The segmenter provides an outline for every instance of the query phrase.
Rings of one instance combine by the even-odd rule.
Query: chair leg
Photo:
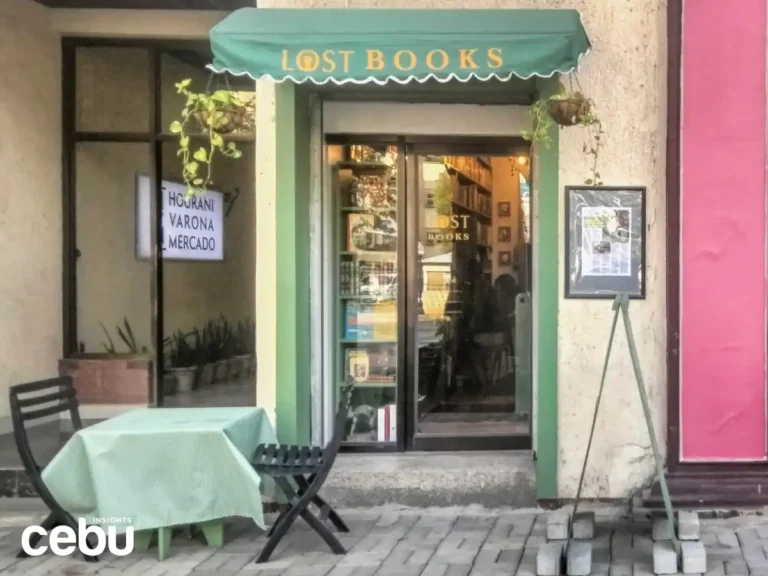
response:
[[[286,534],[301,512],[297,505],[298,500],[293,489],[287,479],[278,477],[274,478],[276,484],[285,494],[289,500],[289,507],[278,521],[273,527],[270,535],[264,547],[257,558],[255,563],[263,563],[268,561],[280,541]]]
[[[289,506],[285,508],[279,513],[278,517],[275,522],[270,528],[267,534],[268,537],[271,537],[273,534],[277,525],[279,524],[284,517],[286,513],[290,510],[290,503]]]
[[[305,508],[300,514],[303,519],[318,533],[335,554],[340,555],[346,554],[346,550],[333,533],[329,529],[326,525]]]
[[[46,532],[50,532],[52,529],[61,524],[56,513],[52,511],[42,522],[41,526]],[[29,542],[30,547],[35,547],[43,537],[39,534],[36,533],[31,535]],[[21,548],[17,553],[16,557],[20,559],[26,558],[29,556]]]
[[[332,506],[326,502],[323,498],[318,495],[315,495],[312,500],[317,507],[322,510],[327,510],[327,517],[338,531],[343,532],[350,532],[350,530],[346,524]],[[299,487],[300,495],[304,493],[309,487],[309,482],[304,476],[295,476],[294,479]]]

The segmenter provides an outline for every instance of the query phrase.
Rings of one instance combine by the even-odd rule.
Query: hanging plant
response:
[[[234,159],[239,159],[243,155],[234,142],[225,142],[224,135],[229,134],[247,121],[247,103],[235,92],[228,89],[202,93],[196,93],[189,89],[193,80],[186,79],[176,84],[177,92],[187,97],[186,103],[181,113],[182,120],[171,122],[170,132],[179,135],[179,148],[177,155],[181,157],[183,178],[186,185],[188,196],[204,194],[213,182],[213,160],[217,154]],[[203,143],[194,150],[192,144],[193,135],[202,137]],[[190,130],[190,124],[196,125],[203,133],[197,133]]]
[[[590,164],[590,174],[584,183],[590,186],[602,186],[603,182],[598,171],[599,154],[604,134],[601,122],[595,111],[594,101],[588,98],[579,90],[574,91],[572,85],[568,89],[561,84],[558,93],[535,102],[531,107],[530,112],[533,122],[533,130],[523,132],[523,137],[527,140],[540,143],[548,148],[552,142],[550,132],[553,122],[561,127],[570,127],[579,126],[587,129],[587,142],[583,143],[582,152],[588,157]]]

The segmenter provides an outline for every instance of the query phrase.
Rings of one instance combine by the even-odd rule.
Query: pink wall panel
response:
[[[766,0],[739,0],[730,4],[719,0],[685,0],[683,19],[682,218],[681,354],[681,456],[683,460],[758,460],[766,457],[765,325],[766,311],[765,252],[766,163],[765,134]]]

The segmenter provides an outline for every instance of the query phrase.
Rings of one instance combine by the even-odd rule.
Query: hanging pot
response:
[[[213,128],[216,133],[223,134],[228,134],[240,127],[243,123],[246,116],[246,108],[241,105],[231,104],[220,110],[225,115],[216,124]],[[194,113],[196,119],[204,130],[208,129],[208,123],[209,114],[208,110],[200,110]],[[226,117],[226,122],[222,121]]]
[[[580,123],[590,110],[590,102],[582,95],[578,93],[574,93],[570,97],[559,100],[554,100],[549,103],[548,112],[553,121],[561,126],[572,126]]]

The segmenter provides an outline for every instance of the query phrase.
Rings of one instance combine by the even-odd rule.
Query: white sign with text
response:
[[[163,257],[167,259],[209,261],[220,261],[224,259],[224,243],[223,228],[224,210],[223,193],[208,190],[204,195],[186,198],[186,185],[173,182],[163,181],[161,186],[162,202]],[[137,179],[137,256],[143,259],[148,258],[152,255],[151,234],[151,179],[141,174]]]

